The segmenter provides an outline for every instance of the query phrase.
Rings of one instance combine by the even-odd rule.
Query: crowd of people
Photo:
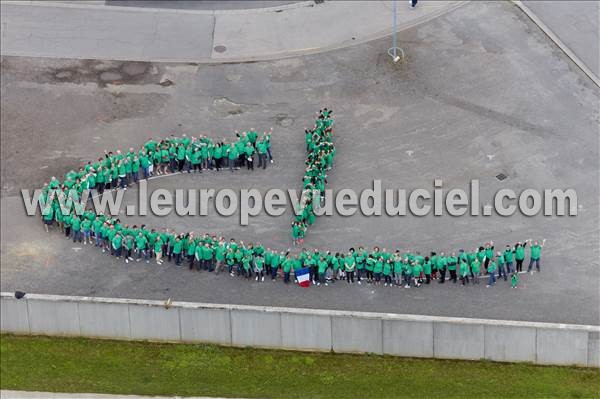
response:
[[[86,189],[96,189],[100,195],[107,189],[127,189],[130,185],[154,175],[163,175],[177,172],[200,173],[204,170],[220,170],[228,168],[232,172],[243,167],[253,170],[256,162],[258,168],[266,168],[269,163],[274,163],[271,146],[271,138],[272,130],[260,134],[253,129],[240,133],[236,131],[236,140],[229,142],[224,140],[216,141],[203,135],[199,137],[189,137],[184,134],[180,137],[170,136],[160,140],[149,140],[137,150],[130,148],[127,153],[107,151],[96,162],[89,162],[78,170],[68,172],[62,182],[55,177],[42,188],[43,195],[42,200],[46,199],[49,191],[54,189],[56,194],[68,196],[72,188],[80,195]]]
[[[326,285],[338,281],[388,287],[420,287],[437,280],[441,285],[447,281],[464,285],[479,284],[480,277],[487,277],[487,287],[493,286],[497,279],[511,280],[513,289],[518,285],[518,273],[523,271],[527,245],[530,252],[527,272],[540,271],[542,249],[545,243],[529,240],[510,245],[497,252],[492,241],[470,251],[461,250],[449,253],[433,251],[426,255],[416,252],[383,249],[376,247],[368,250],[361,246],[342,252],[301,249],[294,254],[291,250],[279,251],[266,248],[259,243],[253,244],[208,234],[196,234],[192,232],[179,232],[167,228],[157,229],[142,225],[129,225],[114,217],[107,217],[88,208],[76,198],[86,189],[96,189],[100,194],[106,189],[127,189],[130,185],[154,175],[228,168],[232,171],[244,167],[254,169],[254,158],[258,157],[258,166],[265,168],[268,162],[273,162],[270,140],[271,132],[259,134],[251,128],[248,132],[236,133],[237,139],[233,142],[215,142],[207,137],[170,137],[160,140],[149,140],[135,152],[132,148],[126,153],[105,151],[104,155],[95,162],[90,162],[76,171],[69,171],[62,182],[54,177],[43,188],[39,200],[43,208],[42,217],[47,232],[51,226],[57,226],[67,239],[96,247],[103,252],[126,263],[137,261],[154,262],[161,266],[165,261],[174,262],[175,266],[218,273],[225,270],[231,275],[263,282],[266,277],[274,281],[280,278],[287,285],[300,269],[308,269],[311,282],[316,285]],[[332,125],[331,110],[322,109],[313,130],[306,130],[307,155],[304,188],[310,192],[314,189],[323,192],[326,183],[327,171],[331,169],[335,150],[332,140]],[[306,227],[315,221],[311,197],[307,197],[292,229],[294,244],[301,245]],[[64,204],[70,204],[65,211]]]
[[[327,182],[327,171],[331,170],[336,150],[333,141],[333,129],[334,121],[331,115],[333,111],[324,107],[318,112],[318,116],[312,129],[305,129],[305,138],[307,153],[305,164],[305,173],[303,179],[303,194],[302,199],[299,204],[299,208],[296,212],[296,217],[292,224],[292,240],[294,245],[302,245],[307,228],[314,223],[316,216],[314,212],[314,202],[320,200],[313,198],[313,192],[318,191],[322,197],[325,192],[325,186]]]

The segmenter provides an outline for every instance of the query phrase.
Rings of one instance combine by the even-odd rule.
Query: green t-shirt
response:
[[[476,274],[480,273],[480,269],[481,263],[477,260],[475,260],[471,265],[471,269],[474,274]]]
[[[541,255],[541,246],[537,245],[533,245],[532,247],[531,245],[531,259],[534,260],[539,260]]]
[[[285,273],[290,273],[292,266],[293,268],[294,260],[290,258],[286,258],[283,262],[282,264],[282,268]]]
[[[459,266],[459,273],[461,277],[465,277],[468,273],[468,266],[466,262],[461,262]]]
[[[458,259],[454,256],[449,256],[447,260],[448,268],[449,272],[451,270],[456,270],[457,262],[458,264]]]
[[[506,249],[504,252],[504,257],[506,262],[508,263],[513,261],[513,259],[514,255],[512,250],[510,249]]]
[[[260,271],[263,270],[264,265],[265,261],[264,257],[260,256],[254,258],[254,262],[256,269]]]
[[[81,221],[78,217],[74,217],[72,221],[72,230],[77,232],[81,230]]]
[[[145,250],[147,247],[148,242],[146,238],[142,235],[140,238],[140,236],[136,237],[135,242],[136,248],[138,248],[140,250]]]
[[[421,265],[419,263],[415,262],[415,263],[412,267],[413,278],[414,277],[416,278],[419,277],[423,269]]]
[[[173,254],[179,254],[182,252],[183,246],[183,242],[180,240],[176,240],[173,245]]]
[[[515,250],[515,259],[518,260],[523,260],[525,257],[525,250],[523,246],[517,246]]]
[[[202,259],[205,260],[211,260],[213,257],[214,250],[209,246],[203,246],[202,249]]]
[[[121,247],[122,243],[122,236],[119,234],[118,234],[113,237],[112,242],[113,248],[115,248],[116,249]]]
[[[328,262],[324,259],[320,260],[319,260],[317,264],[318,264],[318,273],[320,274],[325,273],[326,270],[328,266]]]
[[[374,264],[373,271],[375,273],[382,273],[383,269],[383,261],[379,259],[377,260],[376,260]]]

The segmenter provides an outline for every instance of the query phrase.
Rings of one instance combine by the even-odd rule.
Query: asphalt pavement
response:
[[[599,324],[599,186],[598,88],[520,11],[508,2],[471,3],[399,35],[407,57],[406,63],[391,64],[387,55],[389,37],[330,52],[273,61],[216,65],[9,57],[1,58],[1,159],[2,188],[0,289],[7,291],[137,298],[336,309],[586,324]],[[54,232],[46,234],[38,219],[25,217],[18,189],[40,187],[45,181],[100,155],[106,149],[127,149],[157,135],[206,133],[214,137],[228,136],[235,129],[274,127],[273,146],[276,163],[265,170],[159,178],[151,184],[167,188],[300,188],[304,157],[304,127],[311,125],[316,110],[325,105],[335,109],[337,160],[328,180],[329,188],[363,190],[376,178],[382,179],[386,188],[433,188],[433,179],[442,178],[445,187],[467,188],[470,179],[480,179],[482,198],[490,198],[499,188],[574,188],[578,193],[579,215],[575,217],[450,217],[320,217],[307,235],[306,246],[342,249],[358,244],[417,250],[470,248],[491,239],[500,245],[530,238],[548,238],[542,273],[524,277],[516,291],[503,282],[492,288],[448,284],[408,289],[337,284],[306,289],[271,282],[259,283],[177,269],[171,264],[120,263],[87,246],[75,245]],[[235,218],[172,216],[148,219],[148,224],[217,233],[282,249],[290,245],[288,214],[277,218],[259,216],[242,229]],[[135,199],[135,190],[128,190],[127,200]],[[118,79],[107,79],[106,72],[120,75]],[[509,177],[501,182],[496,178],[499,172]],[[174,85],[159,85],[168,78]]]

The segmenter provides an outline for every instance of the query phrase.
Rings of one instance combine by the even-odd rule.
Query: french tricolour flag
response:
[[[296,278],[300,286],[306,288],[310,286],[310,279],[309,268],[303,268],[296,271]]]

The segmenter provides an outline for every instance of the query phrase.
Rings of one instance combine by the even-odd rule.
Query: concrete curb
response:
[[[600,78],[595,75],[583,62],[550,28],[525,5],[520,0],[512,0],[512,2],[526,14],[549,38],[573,61],[592,81],[596,86],[600,87]]]
[[[113,10],[114,11],[136,13],[142,12],[149,13],[180,14],[203,15],[221,15],[244,14],[255,14],[277,12],[298,8],[316,6],[314,1],[302,1],[286,5],[259,8],[222,10],[202,10],[188,9],[166,8],[138,7],[129,6],[125,7],[109,5],[105,5],[103,1],[77,1],[69,2],[29,0],[25,1],[19,0],[2,0],[2,4],[7,4],[25,6],[38,6],[58,8],[79,9],[93,9],[107,11]]]

